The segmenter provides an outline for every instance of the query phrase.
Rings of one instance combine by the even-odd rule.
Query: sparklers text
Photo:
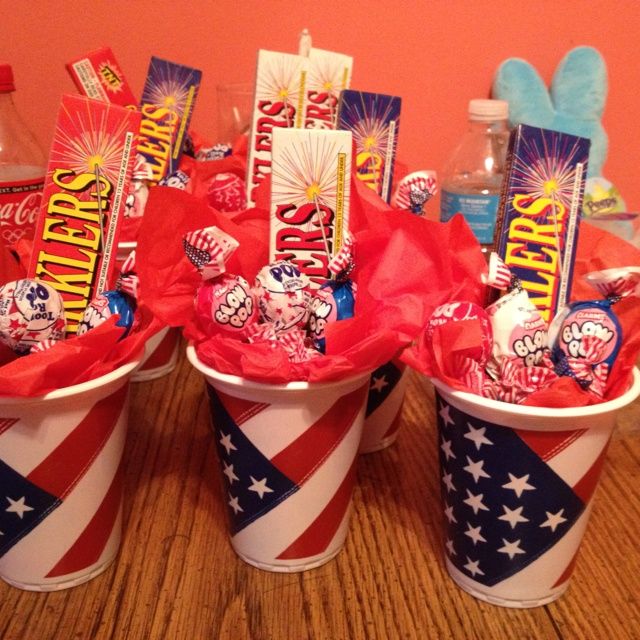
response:
[[[328,256],[324,238],[326,237],[329,253],[333,253],[333,243],[332,238],[335,215],[334,211],[325,205],[317,206],[313,203],[308,203],[298,207],[292,204],[281,205],[276,208],[275,215],[277,221],[288,225],[277,230],[275,241],[275,260],[288,260],[295,264],[298,269],[309,277],[311,281],[319,284],[325,281],[328,273]],[[318,224],[318,209],[322,218],[322,225]]]
[[[544,320],[548,322],[558,294],[558,282],[561,270],[561,258],[559,240],[565,236],[565,225],[568,209],[561,201],[545,197],[535,198],[527,194],[514,194],[511,204],[514,210],[521,215],[510,220],[504,260],[507,267],[518,267],[518,275],[531,300],[535,304]]]
[[[166,175],[170,160],[172,143],[180,119],[178,113],[174,110],[149,104],[143,104],[141,108],[142,117],[139,135],[138,152],[144,155],[151,168],[152,174],[151,182],[157,183]]]
[[[249,188],[249,203],[255,203],[255,191],[262,182],[265,176],[271,174],[271,160],[270,155],[272,147],[272,133],[274,127],[290,127],[295,120],[296,110],[294,106],[288,103],[280,101],[275,102],[267,100],[261,100],[258,104],[258,110],[262,114],[255,123],[255,131],[253,135],[254,145],[254,151]],[[260,153],[268,155],[260,157]]]
[[[67,332],[76,333],[84,311],[91,298],[97,271],[96,266],[98,261],[101,241],[101,215],[105,216],[109,213],[114,186],[104,176],[93,173],[77,173],[67,169],[55,169],[51,176],[52,183],[61,190],[49,194],[46,206],[41,237],[47,247],[38,251],[35,276],[53,287],[62,294],[67,322]]]
[[[307,95],[307,105],[305,115],[305,128],[314,128],[321,129],[323,128],[332,129],[334,126],[335,115],[337,107],[337,100],[335,96],[328,92],[309,91]]]

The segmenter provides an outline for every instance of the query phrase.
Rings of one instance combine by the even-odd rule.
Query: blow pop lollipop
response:
[[[194,301],[198,325],[208,335],[215,335],[219,333],[233,334],[242,339],[251,335],[258,320],[258,314],[253,293],[249,284],[244,278],[226,273],[226,262],[238,246],[238,242],[233,238],[216,227],[209,227],[185,234],[183,243],[187,256],[201,273],[203,281],[196,292]]]

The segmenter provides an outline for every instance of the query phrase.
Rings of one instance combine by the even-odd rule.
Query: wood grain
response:
[[[132,385],[126,464],[125,528],[121,551],[115,563],[102,575],[83,585],[57,593],[26,593],[0,582],[0,638],[7,640],[129,639],[316,640],[368,639],[555,639],[640,639],[640,551],[637,543],[640,520],[640,402],[622,410],[576,570],[569,591],[556,603],[530,610],[509,610],[480,602],[458,589],[446,574],[441,553],[441,517],[432,385],[412,372],[398,440],[390,449],[360,457],[350,530],[345,549],[328,565],[300,574],[274,574],[254,569],[235,557],[228,540],[224,502],[202,379],[182,355],[177,368],[166,378]]]

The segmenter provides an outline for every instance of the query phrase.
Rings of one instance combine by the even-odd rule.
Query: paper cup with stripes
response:
[[[320,566],[335,557],[344,546],[347,530],[370,373],[343,380],[325,383],[292,382],[287,384],[264,384],[217,372],[199,361],[193,347],[189,346],[186,352],[192,365],[204,375],[210,404],[210,414],[222,472],[225,500],[229,512],[231,544],[236,553],[247,563],[264,570],[280,572],[297,572]]]
[[[445,530],[445,558],[449,574],[461,588],[477,598],[497,605],[521,608],[544,605],[560,597],[568,587],[591,510],[593,499],[618,411],[636,399],[640,392],[640,373],[635,369],[631,386],[625,394],[608,402],[580,408],[542,408],[508,404],[453,390],[442,382],[435,380],[442,496]]]
[[[72,587],[87,581],[104,571],[115,558],[120,546],[123,474],[122,461],[128,414],[129,376],[138,363],[132,362],[100,378],[52,392],[37,398],[16,398],[0,397],[0,565],[0,578],[18,588],[37,591],[52,591]]]
[[[169,374],[176,366],[179,354],[180,332],[178,328],[166,327],[150,338],[146,344],[145,353],[139,367],[133,374],[131,380],[135,382],[143,382],[153,380]],[[117,243],[116,264],[118,268],[122,265],[132,251],[137,248],[137,242],[130,241]]]
[[[360,453],[369,453],[381,450],[394,443],[398,435],[400,425],[401,415],[408,380],[409,370],[405,364],[397,360],[393,360],[386,363],[377,369],[371,374],[370,385],[368,393],[366,413],[362,439],[360,447]]]
[[[175,367],[177,363],[179,355],[180,339],[180,330],[176,328],[165,327],[149,339],[145,346],[145,352],[139,367],[132,373],[132,382],[143,382],[153,380],[169,374]]]

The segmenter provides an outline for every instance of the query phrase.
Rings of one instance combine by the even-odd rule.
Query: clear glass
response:
[[[8,182],[35,178],[43,176],[45,172],[46,160],[45,156],[37,141],[24,122],[15,107],[11,92],[0,92],[0,182]]]

